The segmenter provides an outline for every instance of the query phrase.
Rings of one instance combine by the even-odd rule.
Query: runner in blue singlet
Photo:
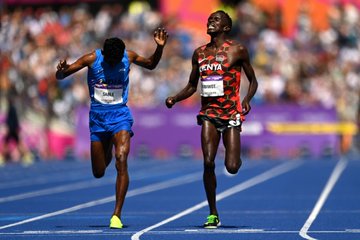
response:
[[[120,38],[110,38],[105,40],[103,49],[98,49],[81,57],[72,64],[68,64],[65,60],[61,60],[57,66],[56,77],[58,80],[63,79],[72,74],[86,67],[88,68],[88,84],[91,102],[89,117],[89,123],[91,142],[91,157],[93,174],[96,178],[100,178],[104,175],[106,168],[112,160],[112,149],[115,148],[115,154],[117,174],[116,185],[116,201],[114,210],[110,222],[110,228],[122,228],[121,216],[121,212],[129,183],[129,179],[127,167],[127,159],[130,147],[130,139],[133,134],[132,130],[133,118],[127,105],[129,86],[129,72],[131,63],[149,69],[154,69],[160,61],[168,36],[167,32],[163,29],[158,28],[154,33],[154,37],[157,47],[153,55],[148,58],[142,57],[135,52],[125,49],[125,44]]]

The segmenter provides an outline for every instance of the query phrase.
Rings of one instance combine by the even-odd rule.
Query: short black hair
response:
[[[124,42],[120,39],[116,37],[112,37],[114,38],[109,38],[104,41],[103,50],[103,54],[109,59],[118,59],[123,56],[125,48],[125,46]]]
[[[220,13],[224,15],[225,19],[226,22],[230,29],[231,31],[232,27],[232,20],[228,13],[226,13],[226,12],[222,10],[219,10],[214,13]]]

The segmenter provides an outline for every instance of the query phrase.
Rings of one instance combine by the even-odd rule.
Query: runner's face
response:
[[[224,18],[222,13],[217,12],[212,14],[211,14],[208,19],[207,26],[207,33],[210,34],[219,33],[224,31],[225,23]]]

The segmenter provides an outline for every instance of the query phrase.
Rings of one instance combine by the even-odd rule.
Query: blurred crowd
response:
[[[209,39],[196,39],[194,34],[181,27],[176,19],[164,16],[156,9],[145,3],[134,2],[127,8],[119,4],[104,4],[95,11],[85,4],[59,6],[55,9],[50,7],[21,7],[10,10],[4,8],[1,17],[0,42],[0,84],[1,96],[0,114],[6,112],[7,100],[9,96],[14,100],[21,118],[29,120],[41,128],[59,128],[71,131],[74,127],[74,110],[77,106],[87,104],[89,100],[86,82],[86,71],[82,71],[62,81],[56,81],[54,74],[59,60],[64,59],[71,63],[82,55],[102,46],[103,40],[110,36],[117,36],[123,39],[127,48],[146,56],[154,52],[155,46],[152,32],[158,27],[164,27],[168,30],[170,37],[162,59],[155,71],[149,71],[133,66],[130,75],[130,84],[129,106],[134,107],[154,107],[164,104],[164,99],[186,84],[190,73],[192,51],[202,43],[206,43]],[[334,6],[329,13],[330,27],[324,31],[313,31],[311,20],[304,9],[299,16],[294,34],[290,37],[281,35],[281,20],[271,22],[268,15],[249,1],[243,1],[232,8],[231,14],[233,21],[232,37],[248,46],[259,85],[253,104],[263,104],[292,103],[304,105],[314,105],[319,104],[326,107],[336,107],[340,121],[359,122],[360,72],[360,10],[352,4]],[[195,107],[199,102],[199,96],[194,96],[181,104]],[[207,24],[204,22],[204,33]]]

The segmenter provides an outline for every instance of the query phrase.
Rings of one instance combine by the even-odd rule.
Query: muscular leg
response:
[[[99,141],[91,142],[91,153],[92,169],[94,177],[99,178],[103,177],[104,176],[106,167],[108,166],[111,161],[112,157],[112,142],[110,137],[109,139],[105,139],[101,141]]]
[[[204,160],[204,167],[203,180],[210,212],[210,214],[218,215],[216,204],[216,187],[217,185],[215,171],[215,159],[220,139],[220,133],[216,130],[215,126],[208,121],[204,121],[202,126],[201,139],[202,148]]]
[[[115,147],[115,153],[117,174],[116,185],[116,201],[113,215],[121,216],[121,212],[122,208],[128,188],[129,183],[129,179],[127,165],[127,158],[129,153],[130,147],[130,132],[123,130],[113,135],[113,140]]]
[[[234,128],[229,128],[224,132],[223,137],[223,141],[225,148],[226,151],[225,156],[225,165],[228,172],[232,174],[236,174],[238,171],[242,163],[240,156],[241,143],[240,140],[240,133],[238,129]]]

